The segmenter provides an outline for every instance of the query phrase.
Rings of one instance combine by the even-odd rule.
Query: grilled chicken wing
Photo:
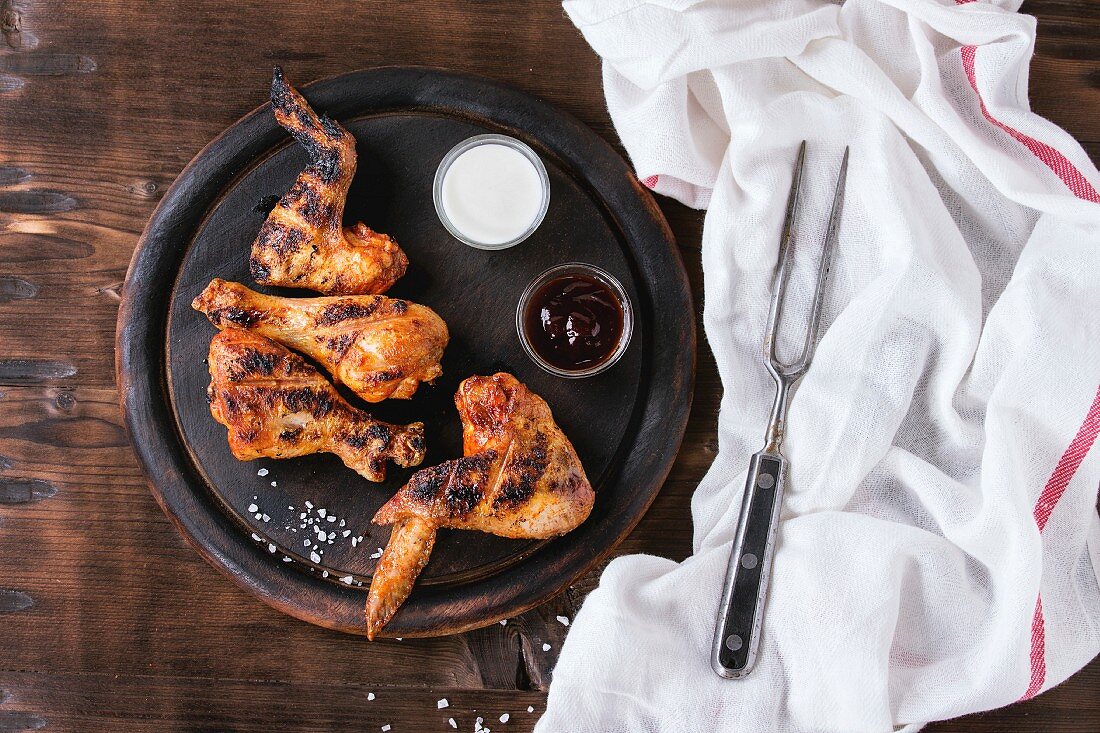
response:
[[[391,537],[375,571],[366,606],[367,635],[372,639],[387,623],[412,590],[413,583],[430,556],[437,527],[478,530],[510,538],[547,538],[570,532],[589,516],[595,495],[573,446],[555,423],[547,404],[511,375],[500,373],[489,377],[473,376],[461,384],[455,398],[463,426],[464,457],[416,472],[410,480],[374,517],[374,523],[394,525]]]
[[[237,283],[216,279],[192,302],[192,307],[203,312],[217,328],[236,327],[253,331],[309,356],[325,367],[336,380],[344,384],[369,403],[391,398],[411,398],[421,382],[431,382],[443,372],[439,362],[449,338],[446,324],[434,311],[422,305],[378,295],[309,298],[287,298],[263,295]]]
[[[289,458],[320,452],[336,453],[346,465],[372,481],[382,481],[385,476],[385,461],[390,460],[400,466],[414,466],[423,461],[425,447],[422,422],[399,426],[377,421],[346,403],[324,377],[299,356],[266,338],[240,329],[230,328],[217,334],[211,342],[208,361],[211,380],[208,395],[212,417],[228,428],[229,445],[234,456],[242,461],[260,457]]]
[[[329,294],[373,294],[385,292],[406,270],[409,260],[391,237],[373,231],[361,223],[342,229],[345,200],[356,169],[355,138],[327,116],[318,117],[299,93],[287,83],[280,67],[275,67],[271,89],[271,103],[277,120],[309,153],[311,162],[269,215],[252,247],[250,263],[251,275],[261,284],[306,288]]]

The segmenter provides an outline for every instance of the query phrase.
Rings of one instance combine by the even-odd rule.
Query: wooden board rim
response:
[[[434,636],[478,628],[522,612],[550,599],[608,556],[644,515],[671,468],[686,429],[694,382],[696,337],[693,305],[684,267],[669,228],[652,197],[610,145],[575,118],[511,87],[477,76],[424,67],[378,67],[326,78],[304,86],[303,91],[322,108],[332,108],[348,88],[378,93],[405,109],[457,108],[470,117],[518,127],[539,122],[539,141],[566,160],[583,161],[586,180],[619,210],[615,218],[629,241],[660,245],[635,250],[641,281],[666,289],[665,307],[651,309],[654,332],[662,335],[653,346],[654,372],[662,377],[663,392],[646,404],[634,443],[648,449],[626,468],[640,483],[625,511],[599,525],[587,523],[563,538],[552,540],[530,558],[482,582],[431,590],[401,611],[386,629],[386,636]],[[363,633],[363,589],[339,586],[284,569],[214,506],[215,498],[189,481],[190,463],[176,433],[165,381],[163,345],[168,303],[146,290],[171,274],[173,246],[189,233],[195,209],[203,213],[244,166],[225,165],[262,156],[278,130],[265,103],[213,139],[181,172],[158,205],[138,243],[128,270],[116,329],[116,375],[126,429],[156,501],[191,546],[238,585],[280,611],[315,624],[349,633]],[[486,109],[478,100],[508,98],[509,104]],[[586,553],[586,540],[597,539],[595,550]],[[494,594],[506,581],[509,592]]]

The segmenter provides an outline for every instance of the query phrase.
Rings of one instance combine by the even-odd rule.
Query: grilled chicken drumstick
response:
[[[371,481],[384,481],[386,459],[404,467],[417,465],[423,461],[425,448],[422,422],[399,426],[377,421],[346,403],[324,377],[299,356],[264,337],[238,329],[232,328],[220,332],[212,339],[208,360],[211,379],[208,395],[212,417],[227,427],[231,453],[241,461],[262,457],[289,458],[320,452],[336,453],[348,467]]]
[[[389,236],[372,231],[361,222],[347,228],[341,227],[345,200],[356,169],[355,138],[327,116],[318,117],[301,95],[286,82],[281,68],[275,67],[271,90],[271,101],[276,119],[309,153],[311,162],[269,215],[252,247],[250,263],[251,274],[258,283],[310,289],[326,294],[375,294],[384,292],[405,273],[408,263],[405,254]]]
[[[408,596],[416,578],[428,560],[438,527],[477,530],[511,538],[547,538],[570,532],[588,517],[595,495],[573,446],[555,423],[547,404],[511,375],[500,373],[488,377],[474,376],[461,383],[455,399],[463,426],[464,457],[416,472],[410,480],[374,517],[375,524],[393,524],[392,534],[375,571],[366,604],[367,635],[370,639],[381,630]]]
[[[389,398],[411,398],[421,382],[431,382],[443,372],[439,362],[449,338],[446,324],[434,311],[422,305],[378,295],[306,298],[284,298],[257,293],[240,284],[216,279],[192,302],[192,307],[205,314],[215,326],[221,329],[233,327],[250,330],[309,356],[321,364],[335,378],[368,402],[377,402]]]

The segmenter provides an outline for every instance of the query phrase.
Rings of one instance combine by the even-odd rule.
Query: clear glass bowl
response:
[[[485,250],[503,250],[519,244],[530,236],[541,224],[549,207],[550,193],[549,179],[545,166],[538,155],[526,144],[509,136],[498,134],[484,134],[467,138],[450,150],[440,163],[436,172],[433,185],[433,198],[435,209],[440,220],[451,235],[468,246]],[[501,243],[485,243],[470,238],[456,227],[449,217],[444,206],[442,196],[443,181],[448,170],[453,162],[464,153],[473,148],[484,144],[499,144],[516,150],[532,163],[540,179],[542,190],[542,199],[539,211],[527,229],[514,239]]]
[[[624,288],[616,278],[601,268],[586,263],[572,262],[553,267],[543,272],[531,281],[521,295],[516,312],[516,327],[519,340],[525,352],[540,368],[554,375],[566,378],[579,378],[592,376],[604,372],[618,362],[626,351],[631,339],[634,321],[632,304]],[[566,370],[549,363],[537,353],[528,335],[525,315],[527,308],[536,292],[544,285],[554,279],[575,274],[587,275],[608,286],[618,299],[622,307],[623,319],[622,333],[614,350],[608,358],[593,366],[576,370]]]

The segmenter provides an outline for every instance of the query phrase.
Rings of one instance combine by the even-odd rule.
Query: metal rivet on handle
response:
[[[743,641],[740,635],[733,634],[727,637],[724,644],[732,651],[738,651],[743,645]]]
[[[775,479],[771,474],[761,473],[758,477],[756,482],[758,487],[765,489],[771,489],[775,484]]]
[[[741,561],[742,566],[746,569],[752,569],[756,567],[758,563],[758,559],[756,555],[749,553],[747,553],[742,556]]]

